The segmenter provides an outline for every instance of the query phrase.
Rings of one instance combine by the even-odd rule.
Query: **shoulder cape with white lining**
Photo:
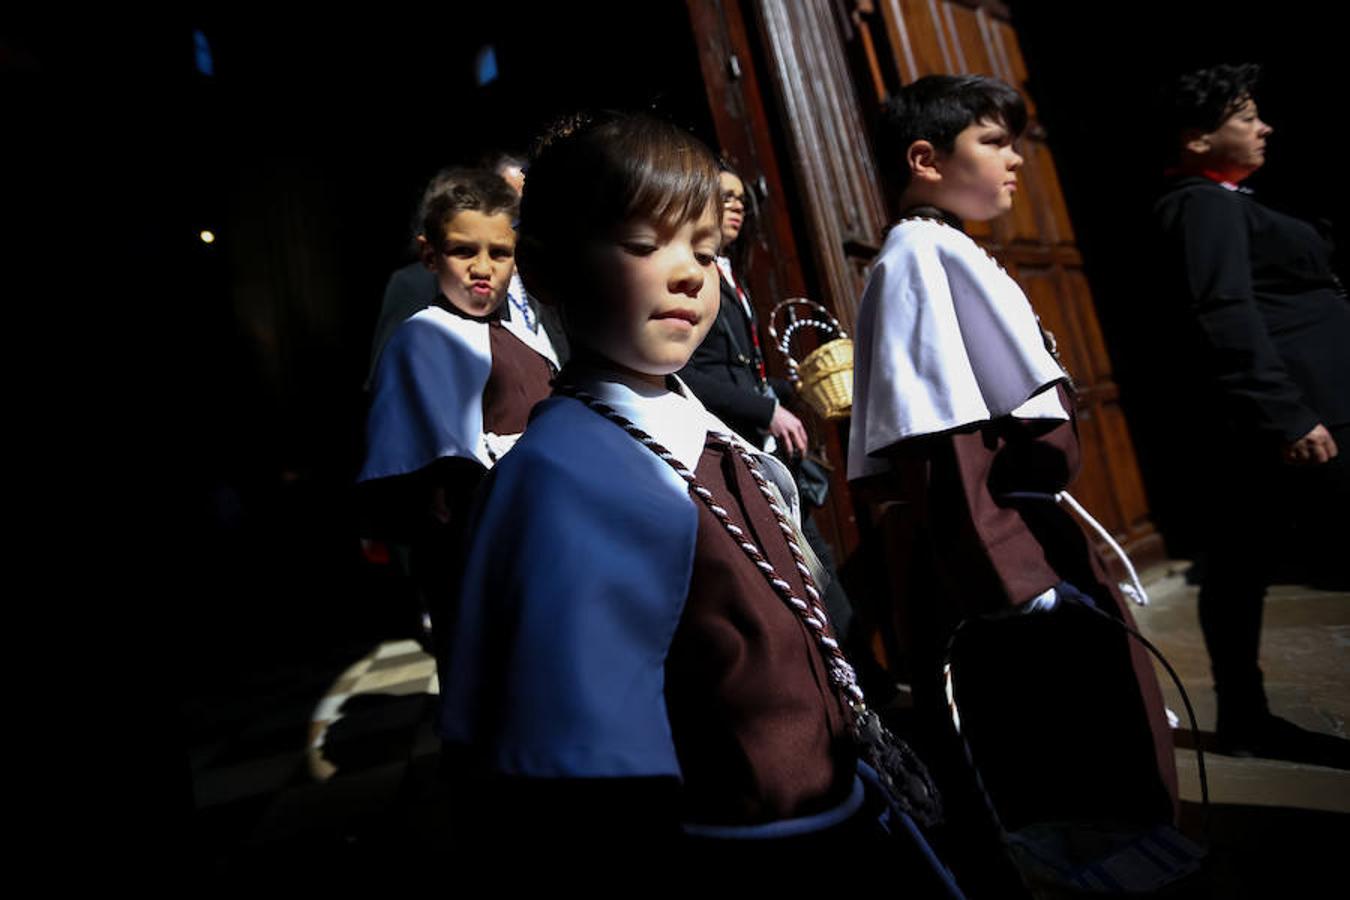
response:
[[[533,777],[635,777],[680,775],[664,700],[664,662],[688,597],[699,519],[686,483],[660,458],[614,424],[570,397],[553,397],[537,406],[524,436],[493,470],[472,527],[473,538],[445,661],[440,728],[447,741],[475,746],[491,771]],[[732,433],[684,390],[690,406],[681,423],[671,426],[672,407],[646,404],[653,414],[642,422],[640,407],[583,385],[649,432],[692,469],[701,454],[708,430]],[[789,475],[777,462],[764,465],[794,516],[798,507]]]
[[[415,313],[397,328],[381,352],[372,386],[372,401],[367,423],[367,456],[358,481],[412,473],[443,457],[460,457],[491,465],[483,436],[482,396],[491,371],[489,326],[432,306]]]
[[[925,219],[903,221],[892,229],[869,277],[859,311],[856,328],[853,412],[847,477],[854,479],[889,470],[889,464],[875,455],[900,441],[1011,415],[1021,418],[1066,420],[1068,416],[1055,392],[1046,389],[1067,376],[1045,347],[1037,320],[1021,288],[973,240],[955,228]]]

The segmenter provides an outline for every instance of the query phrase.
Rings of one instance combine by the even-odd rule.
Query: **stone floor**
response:
[[[1350,595],[1282,585],[1273,587],[1266,598],[1261,658],[1271,710],[1304,728],[1345,738],[1350,727]],[[1175,565],[1144,574],[1152,604],[1134,611],[1141,629],[1164,653],[1188,690],[1202,732],[1213,732],[1215,708],[1207,657],[1196,621],[1196,587],[1186,584],[1183,565]],[[1284,806],[1350,814],[1350,772],[1271,761],[1213,756],[1208,758],[1212,802]],[[1194,753],[1178,752],[1183,799],[1199,801],[1199,788]],[[1169,707],[1185,718],[1184,707],[1173,682],[1159,666],[1158,673]]]
[[[1205,753],[1212,811],[1209,840],[1215,863],[1216,895],[1246,898],[1334,896],[1342,893],[1326,886],[1341,881],[1339,862],[1350,845],[1350,772],[1274,760],[1237,758]],[[1350,727],[1350,595],[1280,584],[1269,591],[1264,614],[1261,660],[1272,711],[1307,729],[1345,738]],[[1204,743],[1214,728],[1215,707],[1207,658],[1196,619],[1196,588],[1185,581],[1185,564],[1171,564],[1144,574],[1152,605],[1134,610],[1142,632],[1158,646],[1182,679],[1194,707]],[[1198,766],[1189,735],[1179,732],[1177,758],[1187,829],[1203,837]],[[1185,719],[1184,705],[1169,676],[1158,668],[1168,706]]]
[[[245,883],[261,871],[281,868],[297,876],[308,868],[334,874],[442,852],[445,802],[437,778],[438,744],[432,728],[436,688],[434,665],[412,640],[392,640],[334,650],[322,665],[309,665],[259,678],[237,696],[195,699],[184,713],[195,736],[191,755],[197,810],[193,844],[199,865],[227,882]],[[1282,762],[1205,754],[1212,802],[1208,825],[1201,807],[1197,760],[1188,730],[1178,731],[1184,831],[1210,845],[1214,863],[1211,896],[1247,898],[1322,896],[1316,885],[1339,873],[1338,862],[1350,844],[1350,772]],[[1262,660],[1273,710],[1306,728],[1345,737],[1350,719],[1350,596],[1283,585],[1272,589],[1266,607]],[[1185,582],[1185,565],[1171,564],[1143,573],[1153,603],[1135,611],[1141,628],[1178,670],[1196,710],[1204,745],[1215,722],[1207,660],[1195,618],[1196,589]],[[1169,706],[1185,719],[1185,706],[1169,678],[1159,670]]]

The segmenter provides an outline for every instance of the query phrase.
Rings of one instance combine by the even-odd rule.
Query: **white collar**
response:
[[[691,471],[696,469],[710,431],[731,434],[730,429],[709,412],[677,376],[671,376],[678,390],[657,387],[639,378],[609,369],[578,367],[573,377],[576,385],[605,403],[664,446]]]
[[[736,283],[732,268],[731,260],[726,256],[717,256],[715,259],[717,266],[730,285],[734,286]]]
[[[711,431],[746,449],[760,462],[762,470],[775,485],[793,520],[799,520],[800,510],[798,493],[790,471],[781,461],[748,443],[717,417],[707,410],[678,376],[669,376],[676,386],[675,391],[657,387],[638,378],[609,369],[576,366],[572,379],[574,384],[607,404],[661,444],[692,472],[696,470]]]

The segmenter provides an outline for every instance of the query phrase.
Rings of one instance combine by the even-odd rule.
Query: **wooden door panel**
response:
[[[713,110],[719,132],[732,127],[757,135],[747,152],[770,163],[779,151],[783,157],[781,190],[792,191],[791,202],[772,205],[777,245],[791,253],[794,233],[814,276],[806,287],[852,331],[869,257],[881,244],[888,215],[864,123],[871,110],[886,98],[887,84],[907,83],[926,74],[972,72],[994,74],[1023,91],[1031,119],[1021,147],[1025,160],[1018,197],[1010,213],[990,223],[967,223],[967,232],[1006,265],[1022,285],[1045,326],[1056,334],[1064,362],[1078,383],[1085,467],[1075,490],[1109,528],[1138,545],[1154,540],[1140,479],[1107,354],[1053,158],[1036,115],[1035,100],[1025,94],[1026,66],[1006,9],[991,0],[880,0],[867,4],[835,0],[688,0],[691,10],[717,10],[694,15],[696,27],[737,31],[735,53],[757,56],[746,75],[763,74],[759,96],[751,98],[754,76],[737,86],[749,125],[740,125]],[[713,81],[727,82],[726,49],[703,49],[710,101],[716,104]],[[758,267],[785,268],[773,246],[766,246]],[[793,274],[778,281],[798,281],[804,272],[792,264]],[[778,298],[761,294],[757,299],[765,308]],[[791,209],[801,214],[795,223],[787,219]],[[846,556],[852,544],[837,548]]]
[[[1059,274],[1055,269],[1018,266],[1009,270],[1024,290],[1041,321],[1042,327],[1050,331],[1055,337],[1063,364],[1076,379],[1082,379],[1089,366],[1081,343],[1076,338],[1077,330],[1072,320],[1072,313],[1061,301],[1061,290],[1059,284]]]
[[[1074,268],[1065,268],[1064,275],[1068,288],[1067,295],[1073,307],[1076,326],[1075,343],[1081,347],[1087,368],[1080,377],[1090,381],[1095,386],[1104,386],[1108,383],[1114,388],[1110,360],[1092,302],[1090,288],[1082,271]]]
[[[1018,87],[1025,85],[1028,79],[1027,72],[1015,31],[1006,21],[990,19],[991,25],[990,33],[997,51],[996,55],[1000,62],[999,77]],[[1023,90],[1029,113],[1033,118],[1037,117],[1034,99]]]
[[[969,73],[997,76],[999,72],[986,41],[986,34],[979,21],[985,14],[981,11],[950,3],[942,4],[948,32],[957,51],[958,71]]]
[[[1147,498],[1137,466],[1107,465],[1119,511],[1119,519],[1109,524],[1113,531],[1135,538],[1152,531],[1149,515]],[[1134,459],[1134,450],[1125,416],[1118,403],[1105,403],[1100,408],[1101,431],[1104,444],[1104,453],[1107,460]]]
[[[1119,537],[1126,537],[1118,525],[1122,518],[1109,474],[1111,466],[1106,453],[1107,443],[1103,435],[1101,417],[1094,408],[1080,408],[1078,418],[1078,435],[1081,452],[1081,468],[1078,476],[1069,487],[1070,492],[1101,523]]]
[[[849,258],[848,246],[880,247],[887,215],[858,98],[854,89],[832,4],[827,0],[759,0],[760,23],[791,149],[797,184],[814,241],[815,258],[821,278],[821,295],[816,298],[832,309],[846,329],[852,332],[861,286]]]
[[[924,75],[954,71],[956,66],[936,3],[932,0],[884,0],[880,5],[894,46],[901,50],[897,55],[904,64],[901,70],[902,80],[906,83]]]
[[[1043,142],[1027,140],[1024,145],[1035,148],[1035,152],[1026,158],[1024,169],[1034,172],[1037,185],[1036,198],[1048,224],[1045,236],[1046,242],[1073,246],[1075,242],[1074,233],[1063,196],[1062,189],[1052,155]]]
[[[1018,193],[1015,197],[1011,212],[1002,217],[1008,230],[1005,242],[1020,242],[1030,244],[1040,244],[1045,242],[1037,215],[1038,199],[1041,193],[1041,177],[1034,164],[1024,165],[1019,174]],[[1020,149],[1028,163],[1036,159],[1039,148],[1028,142]]]

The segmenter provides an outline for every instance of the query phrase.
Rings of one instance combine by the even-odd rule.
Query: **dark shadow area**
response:
[[[411,691],[405,694],[368,693],[351,696],[340,708],[340,718],[327,728],[320,747],[305,753],[308,739],[291,746],[295,767],[275,791],[200,811],[195,832],[196,851],[205,869],[219,872],[233,883],[243,884],[256,877],[304,879],[344,874],[373,876],[396,870],[399,855],[416,846],[431,854],[438,838],[445,838],[448,803],[437,775],[440,763],[436,742],[426,740],[434,714],[434,696]],[[337,768],[320,781],[313,768],[320,760]]]
[[[1207,873],[1210,897],[1254,900],[1258,898],[1327,896],[1338,892],[1331,861],[1341,858],[1350,836],[1350,814],[1279,807],[1229,804],[1216,804],[1211,808]],[[1199,804],[1183,803],[1181,830],[1192,835],[1204,835],[1204,816]]]
[[[53,561],[29,567],[51,575],[60,595],[31,633],[63,639],[74,629],[93,632],[73,671],[45,705],[79,721],[84,739],[62,756],[38,801],[62,846],[90,846],[116,870],[141,871],[148,846],[170,860],[153,868],[155,880],[222,869],[193,851],[265,810],[264,800],[212,805],[216,821],[194,835],[194,812],[205,802],[191,776],[200,759],[240,739],[286,778],[283,746],[304,752],[310,711],[339,673],[378,641],[416,636],[407,583],[362,557],[351,485],[361,460],[371,334],[387,277],[407,260],[410,219],[422,185],[437,169],[502,149],[523,151],[545,122],[578,107],[650,108],[712,138],[698,60],[683,3],[511,7],[452,5],[361,17],[228,9],[217,4],[134,18],[113,10],[81,16],[77,26],[55,18],[0,25],[0,84],[20,151],[10,172],[26,189],[10,210],[25,235],[14,254],[32,260],[37,278],[11,325],[49,399],[18,392],[33,411],[15,416],[60,450],[37,449],[52,474],[21,467],[54,524],[24,521],[33,543],[51,546]],[[251,732],[269,718],[268,736]]]
[[[399,759],[405,759],[419,725],[426,721],[434,721],[436,697],[423,693],[411,693],[406,695],[362,694],[353,696],[344,703],[340,711],[342,718],[327,729],[321,756],[337,768],[337,777],[350,776]]]

